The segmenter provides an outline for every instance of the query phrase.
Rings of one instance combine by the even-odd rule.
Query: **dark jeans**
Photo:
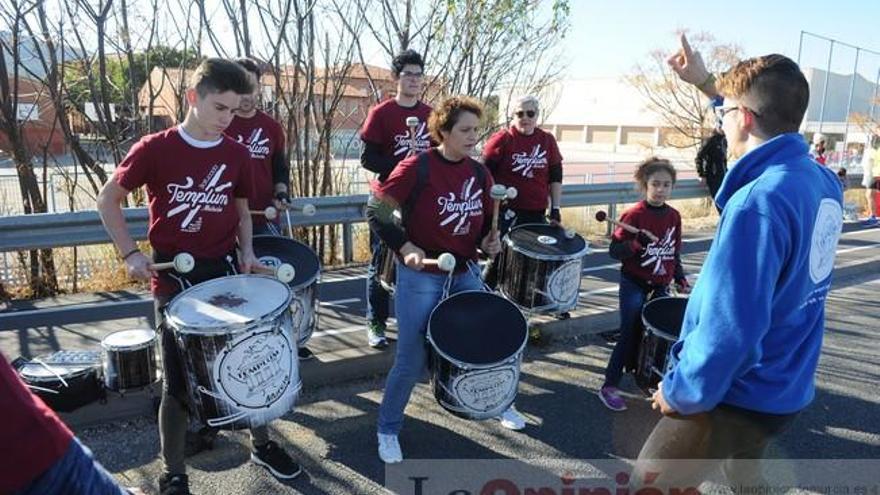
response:
[[[389,316],[390,310],[390,295],[379,283],[377,275],[380,269],[379,263],[381,262],[380,253],[381,240],[376,233],[370,230],[369,239],[372,258],[368,268],[366,285],[367,312],[366,317],[368,322],[374,324],[384,326]]]
[[[98,463],[94,459],[91,451],[74,438],[65,454],[60,458],[49,468],[27,486],[20,490],[12,493],[17,495],[75,494],[92,495],[122,495],[130,492],[120,487],[113,477]]]
[[[653,291],[655,297],[667,295],[667,287],[658,287],[651,290],[647,290],[622,273],[620,278],[619,293],[620,336],[615,346],[606,368],[604,386],[608,385],[618,387],[625,367],[636,352],[639,341],[641,325],[641,311],[648,298],[649,294]]]
[[[499,232],[502,237],[510,231],[514,227],[525,224],[546,224],[547,220],[543,211],[502,209],[499,213]],[[484,283],[493,290],[496,288],[498,280],[499,260],[500,254],[496,259],[488,264],[484,274]]]
[[[761,460],[770,441],[787,429],[798,414],[780,415],[766,414],[721,404],[711,411],[687,416],[680,415],[664,416],[657,424],[641,450],[631,478],[632,485],[636,488],[648,483],[653,487],[673,487],[681,489],[698,486],[719,464],[732,489],[737,492],[739,487],[751,487],[764,485],[764,480],[761,471]]]

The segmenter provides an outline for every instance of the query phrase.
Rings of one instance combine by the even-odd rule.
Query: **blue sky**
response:
[[[647,0],[571,0],[572,29],[562,44],[569,61],[567,76],[572,78],[615,77],[626,73],[652,50],[659,48],[673,49],[678,45],[674,33],[680,28],[711,32],[718,41],[738,43],[748,57],[777,51],[796,59],[801,30],[880,52],[880,0],[795,1],[791,0],[745,0],[721,2],[682,0],[651,1]],[[829,43],[805,36],[802,65],[824,67],[827,62]],[[832,70],[849,73],[853,68],[855,50],[835,45]],[[872,55],[861,52],[859,70],[873,81],[880,66],[880,55]]]

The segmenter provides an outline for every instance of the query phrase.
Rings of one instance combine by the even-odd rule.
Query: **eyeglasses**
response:
[[[537,115],[537,111],[531,110],[524,111],[520,110],[521,111],[517,111],[513,114],[518,118],[522,119],[525,115],[529,118],[533,118]]]
[[[747,107],[739,105],[741,106],[722,106],[714,107],[714,111],[716,116],[719,120],[723,120],[726,115],[731,112],[737,110],[745,109],[755,117],[760,117],[759,113]]]
[[[406,71],[404,70],[399,73],[399,77],[404,77],[417,79],[423,77],[424,73],[422,72],[416,72]]]

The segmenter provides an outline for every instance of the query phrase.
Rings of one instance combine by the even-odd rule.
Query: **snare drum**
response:
[[[501,293],[520,307],[532,312],[547,313],[559,313],[572,310],[577,306],[584,255],[588,249],[587,242],[577,233],[571,238],[566,237],[564,228],[543,224],[524,224],[514,228],[503,238],[503,249],[499,259],[498,289]]]
[[[292,410],[301,387],[295,338],[289,311],[292,295],[288,285],[271,277],[259,275],[235,275],[207,281],[192,287],[176,296],[166,309],[167,323],[173,332],[184,364],[189,398],[199,419],[209,426],[228,429],[249,428],[262,425]]]
[[[120,391],[146,387],[158,380],[158,369],[156,359],[156,348],[157,336],[154,330],[148,329],[133,329],[114,332],[108,335],[102,340],[103,358],[104,384],[109,390]]]
[[[455,415],[468,419],[478,420],[496,417],[508,408],[514,401],[516,396],[522,358],[528,336],[527,323],[521,311],[509,301],[493,293],[481,291],[463,291],[446,298],[431,312],[427,332],[434,397],[442,407]]]
[[[288,284],[292,291],[291,310],[292,323],[297,339],[297,347],[303,347],[310,338],[317,327],[317,287],[320,277],[320,260],[313,250],[303,243],[284,237],[262,235],[253,237],[253,248],[256,256],[264,264],[268,266],[277,266],[286,262],[295,268],[295,278]]]
[[[396,254],[382,241],[379,248],[379,261],[376,276],[378,282],[384,290],[393,295],[395,290],[396,274]]]
[[[635,372],[635,379],[638,386],[648,395],[652,394],[668,369],[669,361],[669,354],[672,346],[678,339],[680,333],[688,299],[683,297],[660,297],[647,302],[642,309],[642,319],[644,330],[639,347],[637,365]]]
[[[98,376],[98,366],[93,364],[48,364],[44,362],[31,361],[18,368],[18,373],[31,390],[43,400],[53,410],[61,412],[70,412],[80,407],[100,399],[104,396]]]

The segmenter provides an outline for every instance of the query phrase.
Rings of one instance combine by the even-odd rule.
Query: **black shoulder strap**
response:
[[[484,189],[483,194],[489,194],[489,191],[485,189],[486,182],[485,181],[485,170],[482,164],[475,160],[471,160],[477,182]]]
[[[401,214],[405,225],[405,222],[427,182],[429,170],[429,156],[430,150],[420,153],[417,157],[417,171],[416,182],[402,208]]]

